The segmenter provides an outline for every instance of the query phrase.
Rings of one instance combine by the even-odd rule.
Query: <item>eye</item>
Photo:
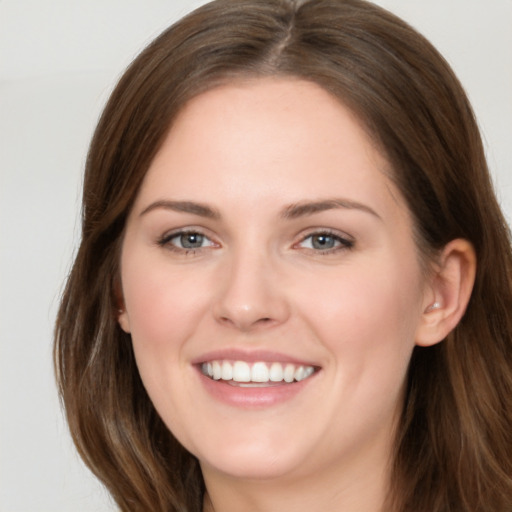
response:
[[[298,245],[299,247],[319,252],[328,253],[340,250],[353,248],[354,244],[353,241],[336,234],[329,232],[317,232],[309,235],[302,239],[302,240]]]
[[[205,235],[197,231],[181,231],[165,235],[158,241],[159,245],[168,247],[173,250],[182,251],[192,251],[206,247],[214,246],[215,244]]]
[[[202,247],[204,243],[208,240],[205,236],[199,233],[194,233],[190,232],[177,235],[171,238],[170,242],[176,245],[181,248],[188,249],[194,249]]]

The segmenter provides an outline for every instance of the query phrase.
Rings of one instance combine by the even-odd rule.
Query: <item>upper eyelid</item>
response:
[[[300,241],[312,236],[317,235],[325,234],[353,243],[355,242],[355,238],[347,233],[336,229],[328,228],[323,228],[310,228],[302,232],[298,237]]]
[[[191,227],[186,227],[171,229],[163,233],[160,237],[161,239],[166,238],[172,238],[172,237],[184,234],[196,233],[211,239],[211,236],[207,230],[203,228],[196,226],[189,226]]]

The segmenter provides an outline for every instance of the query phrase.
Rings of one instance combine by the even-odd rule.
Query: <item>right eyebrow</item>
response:
[[[141,217],[149,212],[160,208],[180,212],[188,213],[212,219],[220,219],[220,214],[218,211],[206,204],[193,202],[194,201],[181,201],[159,200],[152,203],[141,212],[140,215]]]

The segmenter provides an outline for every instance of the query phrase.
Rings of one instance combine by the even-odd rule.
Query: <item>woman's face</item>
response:
[[[392,441],[393,428],[403,399],[404,379],[421,316],[425,308],[425,286],[413,237],[411,217],[398,191],[386,174],[387,164],[353,115],[327,92],[312,83],[290,79],[258,79],[246,83],[223,86],[196,97],[181,112],[147,174],[128,221],[121,256],[122,290],[125,308],[119,319],[122,328],[131,334],[140,375],[157,411],[178,440],[200,460],[204,474],[221,474],[244,478],[274,478],[316,474],[357,465],[361,471],[375,471],[386,463]]]

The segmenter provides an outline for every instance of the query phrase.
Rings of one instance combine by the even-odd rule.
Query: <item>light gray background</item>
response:
[[[96,121],[110,90],[130,60],[161,30],[203,1],[177,0],[90,0],[83,2],[64,0],[0,0],[0,423],[0,512],[96,512],[116,510],[106,493],[82,465],[71,444],[56,396],[51,360],[52,331],[61,285],[69,268],[78,233],[79,192],[86,149]],[[470,95],[480,123],[498,193],[509,221],[512,217],[512,30],[512,0],[378,0],[380,4],[398,14],[424,33],[450,61]]]

